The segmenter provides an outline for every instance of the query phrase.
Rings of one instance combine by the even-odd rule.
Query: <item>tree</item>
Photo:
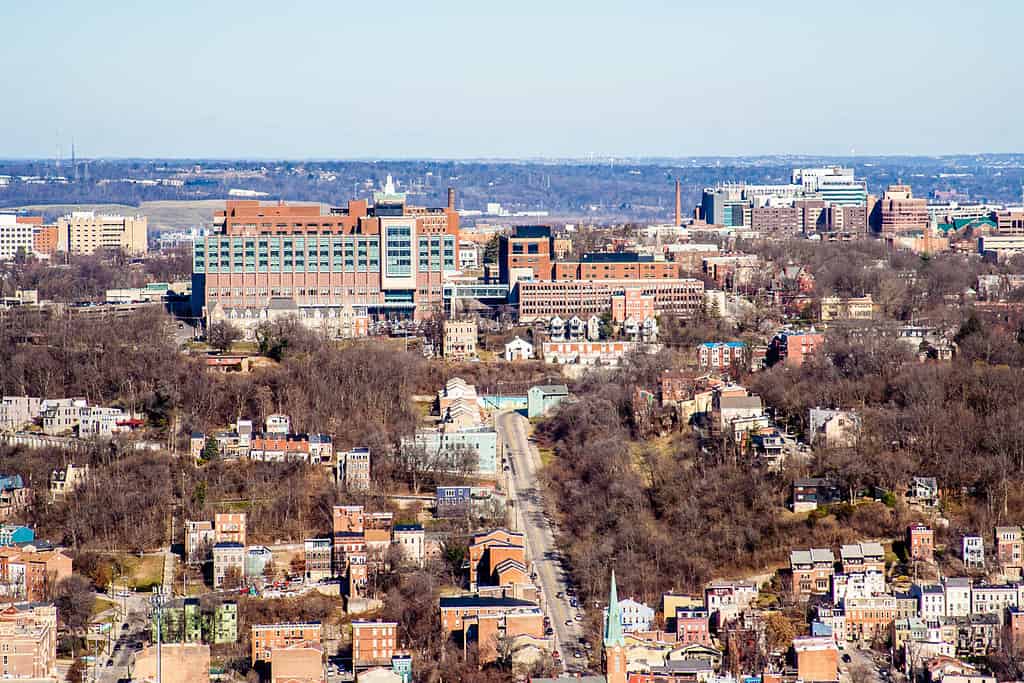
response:
[[[240,588],[242,584],[243,578],[241,570],[236,566],[229,566],[225,572],[223,579],[222,588],[229,590]]]
[[[202,459],[208,462],[213,462],[219,459],[219,448],[215,438],[207,438],[202,453]],[[205,501],[205,488],[201,491],[196,490],[195,497],[197,504]]]
[[[57,607],[58,616],[64,628],[76,635],[83,633],[89,624],[95,604],[95,596],[88,580],[81,576],[74,574],[58,582],[55,591],[56,596],[54,602]]]
[[[241,338],[241,333],[239,329],[230,323],[225,321],[218,321],[209,326],[206,336],[208,344],[222,353],[230,349],[233,344]]]

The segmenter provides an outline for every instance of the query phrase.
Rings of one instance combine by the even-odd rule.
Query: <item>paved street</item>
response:
[[[585,660],[574,659],[573,653],[578,650],[582,634],[581,622],[575,620],[576,615],[583,612],[572,607],[565,593],[569,587],[559,551],[556,546],[553,531],[544,514],[542,495],[538,480],[541,463],[537,449],[528,439],[529,421],[516,412],[504,412],[497,417],[497,425],[501,439],[506,445],[505,453],[512,470],[505,473],[509,484],[510,522],[514,529],[525,532],[528,553],[542,591],[542,606],[551,620],[561,661],[570,670],[582,670],[586,668]]]

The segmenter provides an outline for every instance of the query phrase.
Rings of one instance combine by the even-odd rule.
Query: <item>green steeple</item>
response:
[[[621,610],[618,603],[617,588],[614,570],[613,568],[611,575],[611,582],[604,636],[604,645],[607,647],[614,645],[624,646],[624,639],[622,625]]]

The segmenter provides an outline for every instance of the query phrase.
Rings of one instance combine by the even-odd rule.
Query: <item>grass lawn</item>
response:
[[[553,449],[548,447],[538,447],[538,450],[541,461],[544,466],[548,466],[555,458],[555,454]]]
[[[145,555],[141,558],[133,555],[123,556],[122,560],[129,585],[135,589],[144,591],[149,590],[154,586],[162,583],[164,564],[164,558],[162,554]]]
[[[95,600],[92,612],[92,618],[104,611],[112,608],[116,605],[112,600],[105,598],[99,597]]]

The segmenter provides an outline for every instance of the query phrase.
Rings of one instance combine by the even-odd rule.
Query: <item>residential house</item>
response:
[[[26,510],[32,501],[32,490],[25,485],[21,475],[0,475],[0,522],[20,514]]]
[[[339,452],[337,462],[336,481],[350,491],[363,490],[369,490],[371,481],[370,476],[371,458],[370,449],[363,447],[359,447],[346,451]]]
[[[475,633],[481,663],[494,661],[497,655],[495,645],[499,636],[510,638],[520,635],[529,635],[535,638],[544,638],[543,613],[536,602],[513,598],[466,595],[440,598],[440,608],[442,629],[446,638],[459,633],[465,646]]]
[[[208,520],[185,520],[185,549],[186,563],[191,565],[200,564],[212,558],[212,548],[216,541],[216,536],[212,522]]]
[[[619,600],[619,608],[624,632],[646,631],[650,630],[653,623],[655,614],[654,609],[643,603],[638,602],[630,598]]]
[[[214,520],[215,543],[236,543],[243,546],[246,545],[246,513],[216,513]]]
[[[855,445],[860,429],[860,419],[858,415],[851,411],[817,408],[812,408],[809,415],[808,437],[812,445],[819,445],[829,448],[850,448]]]
[[[31,602],[45,601],[52,598],[54,587],[62,580],[72,575],[72,560],[60,550],[39,550],[30,544],[21,548],[9,547],[0,548],[0,595],[15,599]]]
[[[907,534],[907,545],[909,552],[910,559],[930,562],[934,562],[934,531],[928,527],[922,524],[915,524],[908,527]]]
[[[738,617],[740,613],[748,609],[758,597],[759,591],[757,585],[750,581],[738,580],[728,581],[721,580],[712,582],[705,587],[704,594],[704,606],[711,617],[717,615],[718,624],[722,624]]]
[[[844,602],[847,635],[851,640],[870,641],[882,637],[889,632],[892,623],[897,617],[895,597],[890,595],[878,595],[867,597],[855,597],[847,598]]]
[[[212,547],[213,569],[213,584],[215,589],[225,588],[225,580],[233,575],[237,581],[242,581],[245,576],[245,547],[239,543],[231,542],[219,542]]]
[[[811,595],[823,595],[829,593],[831,580],[834,571],[835,557],[830,549],[810,549],[808,550],[795,550],[790,553],[791,589],[795,597],[805,599]]]
[[[981,535],[965,535],[962,539],[962,557],[964,565],[969,569],[984,569],[985,565],[984,541]]]
[[[697,350],[698,364],[701,369],[723,371],[733,367],[745,368],[747,364],[746,359],[746,344],[734,341],[732,342],[705,342],[699,345]]]
[[[677,641],[682,644],[696,643],[710,646],[712,642],[710,632],[710,621],[708,609],[701,607],[677,607],[675,611],[675,630]]]
[[[939,492],[936,477],[920,477],[914,476],[912,480],[906,496],[909,503],[916,506],[926,509],[934,509],[938,507],[939,501]]]
[[[409,525],[396,525],[393,530],[393,542],[396,547],[401,550],[404,559],[409,565],[422,567],[425,559],[425,530],[420,524],[411,524]]]
[[[872,320],[874,313],[874,304],[871,294],[859,297],[849,297],[829,296],[821,298],[821,319],[826,322],[837,320],[847,321],[866,320]]]
[[[1019,598],[1018,587],[1013,584],[992,585],[988,584],[979,584],[973,586],[971,590],[971,614],[995,614],[1002,615],[1007,608],[1019,606]]]
[[[842,491],[833,481],[823,478],[807,478],[795,480],[792,486],[791,503],[791,510],[798,513],[813,511],[819,507],[842,501]]]
[[[42,398],[26,396],[3,396],[0,400],[0,432],[9,432],[18,431],[30,425],[42,415]]]
[[[964,617],[972,612],[972,582],[970,578],[964,577],[946,577],[944,581],[946,617]]]
[[[67,495],[72,492],[88,478],[90,465],[86,464],[76,467],[73,463],[69,463],[62,469],[56,469],[51,472],[49,489],[51,501],[56,502],[64,500]]]
[[[918,612],[921,618],[926,621],[939,619],[946,616],[947,612],[946,608],[945,593],[943,586],[934,584],[924,585],[914,584],[911,589],[911,593],[918,597],[919,603]]]
[[[1021,527],[1017,526],[996,526],[994,531],[997,561],[1001,569],[1006,573],[1019,574],[1024,563],[1024,542]]]

